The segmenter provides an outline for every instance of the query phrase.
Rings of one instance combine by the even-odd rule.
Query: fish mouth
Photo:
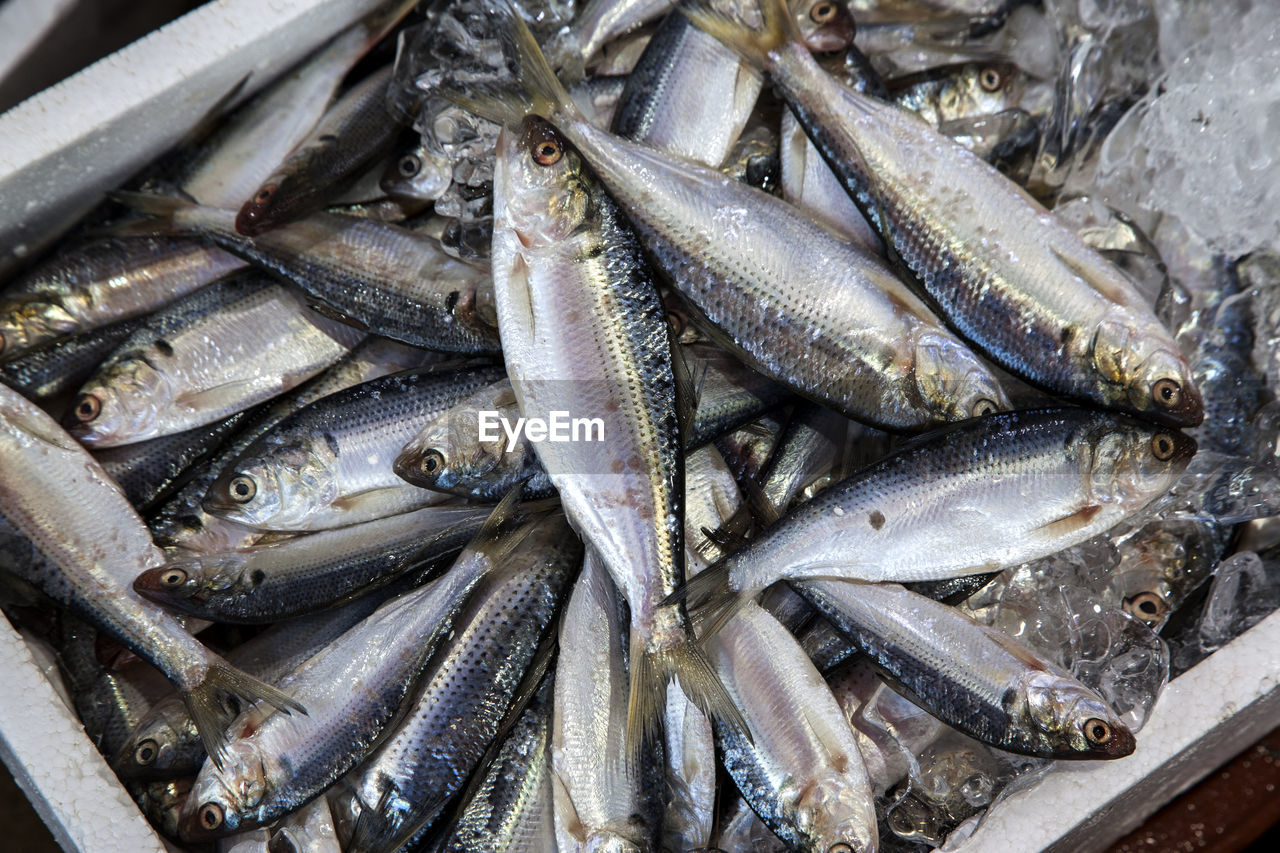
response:
[[[1175,464],[1183,464],[1189,462],[1197,452],[1198,444],[1194,438],[1179,431],[1175,431],[1170,433],[1175,445],[1174,452],[1172,459]]]

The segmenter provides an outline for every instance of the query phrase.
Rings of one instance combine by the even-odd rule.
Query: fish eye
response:
[[[539,141],[534,145],[532,153],[533,158],[539,165],[549,166],[559,162],[563,155],[563,148],[556,140],[544,139]]]
[[[245,503],[253,499],[256,494],[256,482],[250,477],[243,474],[232,479],[229,484],[228,491],[231,499],[239,503]]]
[[[1164,599],[1155,592],[1147,591],[1138,594],[1127,599],[1123,602],[1123,609],[1136,619],[1148,624],[1154,624],[1163,616],[1167,609],[1167,605]]]
[[[418,174],[422,166],[422,160],[415,154],[407,154],[398,161],[397,168],[400,175],[406,178],[410,178]]]
[[[825,24],[832,20],[836,15],[837,11],[837,7],[835,3],[828,0],[823,0],[814,5],[810,11],[809,16],[814,23],[820,24]],[[831,851],[836,851],[834,846]]]
[[[988,66],[982,69],[979,74],[979,83],[982,89],[988,92],[994,92],[999,90],[1002,86],[1004,81],[1003,76],[997,68]]]
[[[224,813],[222,808],[215,803],[210,802],[202,806],[198,814],[200,824],[204,829],[209,831],[216,830],[224,822]]]
[[[829,847],[827,853],[855,853],[855,849],[847,843],[843,842],[838,842]]]
[[[1086,737],[1091,743],[1101,746],[1107,744],[1111,740],[1113,735],[1111,727],[1107,722],[1097,718],[1091,718],[1085,722],[1083,729]]]
[[[444,468],[445,462],[444,456],[438,450],[430,450],[425,453],[421,462],[420,467],[423,474],[427,476],[433,476]]]
[[[154,740],[149,738],[139,742],[134,753],[134,760],[139,765],[145,766],[149,765],[154,761],[158,754],[158,743]]]
[[[101,411],[101,402],[99,398],[92,394],[81,395],[74,408],[74,415],[80,422],[85,423],[91,422],[98,417]]]
[[[264,203],[270,200],[276,192],[277,187],[273,184],[264,186],[255,196],[254,200],[259,203]]]
[[[1167,461],[1174,455],[1175,449],[1175,443],[1171,435],[1161,433],[1154,436],[1151,441],[1151,450],[1153,455],[1160,461]]]
[[[997,406],[995,402],[987,398],[981,398],[974,403],[971,413],[972,417],[982,417],[997,412]]]
[[[160,574],[160,581],[163,586],[171,588],[180,586],[186,582],[187,578],[187,573],[183,570],[179,568],[172,568]]]
[[[1181,402],[1182,390],[1178,382],[1168,378],[1157,380],[1152,387],[1152,396],[1156,404],[1168,408],[1176,407]]]

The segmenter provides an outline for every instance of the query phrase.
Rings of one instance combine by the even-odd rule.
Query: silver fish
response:
[[[0,517],[30,541],[37,559],[25,573],[26,580],[160,670],[180,691],[215,764],[222,756],[219,694],[235,695],[247,703],[259,698],[283,709],[302,709],[284,693],[239,671],[194,639],[176,619],[132,591],[129,577],[161,563],[164,558],[128,501],[93,458],[47,415],[12,390],[0,386]],[[85,507],[93,507],[93,513],[78,512]],[[77,523],[66,523],[73,514]]]
[[[129,338],[79,391],[66,418],[68,428],[80,441],[95,447],[112,447],[172,434],[215,422],[285,392],[331,365],[362,340],[363,334],[312,311],[297,292],[255,274],[215,284],[190,296],[149,321]]]

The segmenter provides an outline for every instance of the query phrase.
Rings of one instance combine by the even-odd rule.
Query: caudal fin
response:
[[[742,56],[745,61],[763,70],[768,70],[770,63],[769,53],[792,40],[800,41],[785,0],[762,0],[761,9],[763,24],[761,29],[755,30],[713,8],[709,0],[690,0],[678,7],[696,26],[711,35]]]
[[[264,702],[287,714],[296,711],[306,714],[305,708],[283,692],[241,671],[230,664],[219,659],[210,664],[204,680],[189,691],[183,693],[183,698],[199,733],[208,755],[220,771],[224,752],[226,723],[229,715],[223,697],[233,696],[244,706],[260,701]]]
[[[750,738],[746,723],[702,649],[692,637],[674,647],[656,650],[644,648],[644,640],[633,632],[630,665],[630,685],[627,722],[626,752],[629,768],[638,768],[644,745],[662,737],[668,684],[674,678],[686,696],[711,720],[734,728]]]

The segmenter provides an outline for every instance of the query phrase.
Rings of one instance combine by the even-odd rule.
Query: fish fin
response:
[[[673,338],[670,342],[671,358],[674,382],[675,410],[678,427],[679,447],[688,447],[693,428],[701,388],[694,383],[694,379],[687,363],[683,349]]]
[[[1075,511],[1058,519],[1046,523],[1038,527],[1036,531],[1048,537],[1055,538],[1070,535],[1087,527],[1102,508],[1100,505],[1086,505]]]
[[[668,684],[675,678],[686,697],[711,720],[727,725],[750,737],[745,721],[718,676],[703,650],[692,637],[672,648],[654,650],[643,648],[644,639],[632,631],[630,662],[631,671],[626,732],[626,763],[629,772],[639,778],[641,762],[646,744],[657,744],[663,737]]]
[[[344,849],[365,851],[372,850],[397,850],[408,838],[404,831],[407,812],[403,809],[391,807],[392,801],[402,797],[395,783],[388,782],[382,791],[377,802],[371,807],[363,806],[353,825]]]
[[[713,8],[708,0],[689,0],[679,6],[679,10],[689,18],[695,26],[711,35],[741,56],[749,64],[768,71],[771,61],[768,54],[787,43],[800,40],[784,0],[762,0],[760,7],[762,15],[762,29],[754,30]]]
[[[121,191],[114,191],[107,194],[109,198],[139,213],[154,217],[168,219],[185,210],[198,207],[198,205],[179,196],[164,195],[153,193]]]
[[[220,659],[210,664],[204,679],[190,690],[183,693],[182,697],[196,726],[207,753],[217,769],[222,770],[222,759],[225,753],[225,725],[228,715],[220,696],[234,696],[245,707],[259,701],[264,702],[285,713],[296,711],[306,715],[306,709],[282,691],[255,678]]]
[[[307,299],[307,308],[329,319],[351,327],[363,332],[368,332],[372,330],[368,324],[356,319],[325,303],[312,299]]]

